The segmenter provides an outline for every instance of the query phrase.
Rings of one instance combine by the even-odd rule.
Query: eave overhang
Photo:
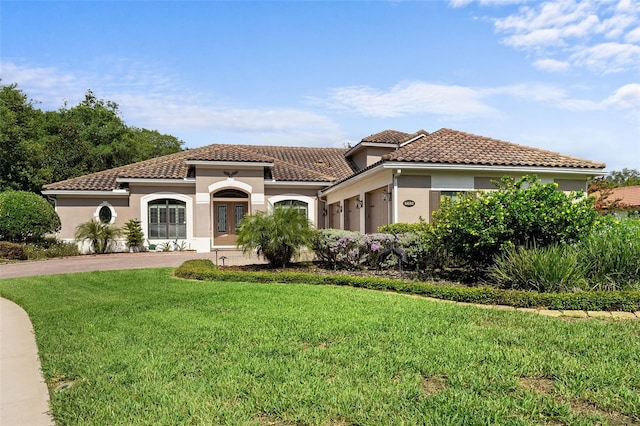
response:
[[[45,190],[41,191],[42,194],[48,196],[66,195],[81,196],[89,196],[112,197],[129,197],[129,191],[124,189],[118,189],[116,190]]]
[[[193,178],[166,179],[158,178],[124,178],[116,178],[116,182],[121,183],[127,183],[150,184],[161,184],[184,185],[194,185],[197,179]]]
[[[264,187],[326,187],[331,185],[331,182],[321,181],[286,181],[264,180]]]
[[[248,168],[253,168],[274,167],[274,163],[270,162],[257,162],[235,161],[219,161],[197,160],[186,160],[185,163],[187,165],[194,165],[216,167],[225,167]]]
[[[494,165],[453,164],[445,163],[421,163],[390,161],[386,161],[382,163],[382,167],[386,169],[417,170],[429,170],[476,171],[506,173],[512,173],[514,172],[528,174],[564,174],[598,176],[603,176],[608,173],[601,169],[591,168],[550,167],[536,166],[516,166]]]

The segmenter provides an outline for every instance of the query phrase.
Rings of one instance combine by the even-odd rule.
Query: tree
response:
[[[253,215],[247,215],[241,223],[238,232],[237,245],[242,248],[243,254],[256,249],[257,255],[265,258],[272,267],[285,266],[289,263],[293,257],[298,255],[301,247],[311,245],[313,233],[309,220],[304,212],[294,207],[275,207],[272,212],[258,212]]]
[[[0,194],[0,240],[4,240],[12,242],[35,242],[43,239],[46,234],[56,232],[60,230],[61,224],[59,217],[49,202],[39,195],[30,192],[22,191],[7,191]]]
[[[640,170],[624,168],[620,171],[611,171],[606,179],[613,183],[616,187],[625,186],[631,186],[640,185]]]
[[[174,136],[162,134],[155,130],[150,130],[143,128],[139,128],[129,127],[130,138],[135,151],[134,161],[140,161],[174,153],[182,150],[184,142]]]
[[[81,224],[76,227],[75,238],[79,241],[83,242],[88,240],[90,244],[90,249],[97,253],[105,253],[112,248],[113,244],[122,233],[120,229],[98,221],[92,220]]]
[[[71,178],[180,151],[184,142],[170,135],[165,135],[153,130],[128,127],[120,117],[119,106],[114,102],[97,98],[91,90],[87,91],[84,99],[77,105],[70,108],[65,105],[57,111],[44,112],[34,107],[34,103],[15,85],[0,85],[0,190],[14,189],[39,193],[44,184]]]
[[[22,91],[18,89],[16,84],[0,86],[0,191],[12,189],[39,192],[42,185],[48,182],[51,176],[45,165],[45,151],[39,142],[42,131],[42,113],[33,107],[33,104]]]

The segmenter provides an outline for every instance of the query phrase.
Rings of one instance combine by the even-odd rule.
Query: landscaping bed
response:
[[[198,259],[186,262],[175,271],[176,276],[182,278],[212,281],[223,281],[265,283],[288,283],[348,286],[413,294],[460,302],[502,305],[524,308],[597,311],[620,311],[635,312],[640,311],[640,291],[581,291],[569,293],[542,293],[531,291],[501,289],[483,285],[469,286],[443,281],[434,281],[424,282],[409,278],[401,279],[397,277],[397,272],[363,271],[350,272],[329,270],[310,264],[302,264],[286,268],[271,269],[264,265],[237,266],[231,267],[217,267],[209,260]],[[388,274],[396,275],[389,278]]]

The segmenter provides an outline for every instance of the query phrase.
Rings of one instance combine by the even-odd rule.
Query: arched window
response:
[[[186,230],[187,226],[186,219],[186,203],[182,201],[171,199],[159,199],[148,202],[148,230],[150,239],[182,239],[186,238]]]
[[[215,198],[247,198],[249,197],[247,193],[238,190],[232,189],[223,189],[213,194],[214,199]]]
[[[279,207],[289,207],[296,208],[303,212],[306,215],[308,215],[308,203],[298,200],[285,200],[274,203],[274,206]]]

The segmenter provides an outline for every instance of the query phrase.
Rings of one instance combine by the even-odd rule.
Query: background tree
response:
[[[44,184],[66,179],[180,151],[185,143],[173,136],[142,128],[128,127],[121,118],[118,103],[97,98],[91,90],[87,91],[83,100],[77,105],[70,108],[65,105],[57,111],[44,112],[38,109],[16,85],[0,85],[0,190],[12,189],[39,192]]]
[[[33,107],[33,104],[22,91],[18,89],[16,84],[10,85],[0,85],[0,192],[10,189],[17,190],[24,190],[34,192],[39,191],[42,185],[50,181],[51,175],[44,165],[45,161],[45,151],[40,143],[40,138],[42,134],[42,113]]]
[[[7,191],[0,194],[0,240],[15,242],[36,242],[42,240],[46,234],[56,232],[61,228],[61,223],[59,217],[51,205],[42,197],[34,193],[23,191]]]
[[[616,187],[625,186],[631,186],[640,185],[640,170],[624,168],[620,171],[611,171],[605,179],[613,183]]]

